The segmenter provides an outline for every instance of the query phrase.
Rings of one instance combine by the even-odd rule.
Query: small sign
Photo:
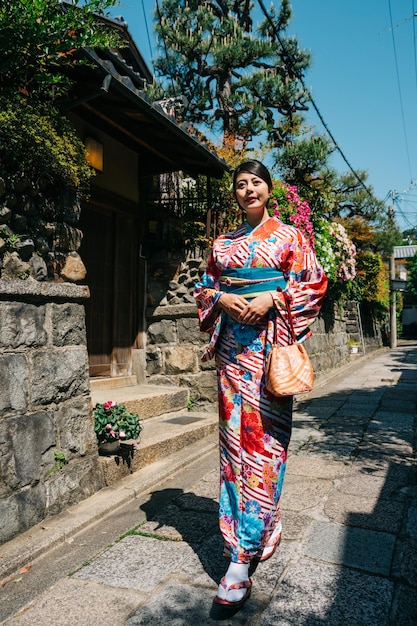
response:
[[[406,280],[393,279],[392,278],[390,282],[391,290],[396,291],[404,291],[406,290],[407,282]]]

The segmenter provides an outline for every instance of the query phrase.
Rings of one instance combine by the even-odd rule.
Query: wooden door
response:
[[[87,344],[89,356],[90,376],[119,376],[131,374],[132,366],[131,352],[136,335],[134,303],[136,299],[135,287],[136,281],[135,252],[136,244],[135,221],[132,216],[96,208],[90,204],[83,207],[80,226],[83,233],[83,241],[79,252],[87,270],[86,283],[90,289],[90,298],[86,305]]]

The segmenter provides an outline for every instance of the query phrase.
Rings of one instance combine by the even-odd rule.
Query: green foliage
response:
[[[48,473],[51,474],[61,470],[67,463],[68,462],[64,453],[60,451],[54,451],[54,456],[55,464],[51,471]]]
[[[408,291],[412,296],[417,297],[417,253],[411,261],[409,266],[408,277],[407,287]]]
[[[281,142],[299,126],[299,111],[306,110],[307,96],[299,80],[309,63],[309,53],[300,49],[295,38],[287,38],[284,31],[291,17],[289,0],[283,0],[279,12],[272,6],[270,13],[277,30],[285,43],[286,53],[272,35],[270,25],[266,20],[254,29],[251,12],[254,8],[245,0],[215,0],[209,3],[202,3],[198,0],[162,0],[156,11],[155,26],[161,53],[154,63],[156,74],[166,79],[159,96],[185,96],[189,102],[182,117],[194,124],[203,125],[208,129],[223,132],[225,140],[231,136],[247,141],[265,131],[271,141]]]
[[[137,439],[142,429],[142,427],[139,416],[134,413],[130,413],[123,404],[118,404],[113,401],[108,401],[103,404],[97,403],[94,408],[93,412],[94,416],[94,428],[99,443],[110,442],[128,439]]]
[[[64,4],[55,0],[8,0],[0,4],[0,83],[2,92],[13,96],[19,93],[22,98],[30,98],[36,101],[50,103],[67,94],[72,83],[69,73],[73,67],[86,62],[79,53],[81,47],[98,48],[106,48],[119,42],[118,35],[101,21],[97,19],[97,14],[104,15],[106,10],[118,4],[117,0],[73,0],[72,4],[68,3]]]
[[[360,254],[357,258],[357,277],[361,288],[362,300],[369,302],[378,302],[385,307],[389,307],[389,283],[384,262],[380,254],[367,251]]]
[[[367,173],[363,171],[357,171],[355,176],[352,172],[340,174],[328,163],[334,148],[329,139],[321,135],[312,134],[300,139],[296,139],[279,149],[276,156],[276,161],[281,173],[286,182],[297,187],[301,196],[307,200],[311,208],[313,219],[323,217],[330,220],[361,216],[370,221],[377,220],[381,212],[385,212],[384,203],[373,195],[372,188],[367,187],[371,193],[367,192],[358,180],[366,181]]]
[[[27,105],[0,97],[0,158],[8,174],[16,179],[22,177],[41,185],[51,185],[58,189],[73,189],[81,193],[87,191],[89,181],[95,171],[86,163],[84,145],[68,121],[60,116],[57,110],[52,108],[47,113],[42,106],[31,103]]]
[[[20,242],[20,236],[16,234],[7,232],[4,227],[0,226],[0,237],[4,240],[5,244],[5,251],[10,253],[17,250],[17,247]]]

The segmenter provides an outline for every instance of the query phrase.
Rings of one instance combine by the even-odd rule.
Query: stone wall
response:
[[[0,160],[0,275],[2,279],[25,279],[29,277],[38,281],[76,282],[85,279],[86,269],[77,251],[80,247],[82,240],[82,232],[76,225],[79,219],[81,210],[80,199],[75,191],[54,186],[44,181],[34,183],[23,175],[8,176]]]
[[[89,295],[88,288],[64,283],[40,283],[29,279],[25,281],[0,280],[0,520],[0,544],[42,520],[46,515],[58,513],[73,504],[87,497],[105,485],[98,471],[96,438],[94,430],[89,387],[88,358],[86,344],[84,301]]]
[[[195,302],[191,305],[193,287],[204,266],[202,259],[190,259],[180,265],[178,270],[170,281],[165,296],[155,308],[149,307],[147,311],[147,324],[146,373],[148,382],[156,384],[172,384],[189,387],[191,398],[198,403],[217,400],[215,361],[202,362],[201,357],[209,336],[199,331]],[[313,335],[305,344],[313,364],[317,379],[333,369],[341,366],[350,360],[348,341],[355,340],[361,345],[360,352],[363,352],[362,337],[366,353],[382,346],[381,333],[376,322],[368,312],[361,312],[360,320],[357,302],[347,302],[343,308],[326,297],[319,317],[312,327]],[[160,283],[159,293],[163,293],[163,287]]]

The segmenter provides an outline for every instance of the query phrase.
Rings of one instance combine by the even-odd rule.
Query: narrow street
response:
[[[358,359],[350,367],[341,369],[334,378],[320,381],[312,393],[296,402],[292,443],[282,499],[284,538],[276,554],[253,571],[253,594],[242,610],[222,623],[270,626],[340,626],[347,623],[357,626],[411,626],[417,624],[417,511],[416,446],[417,342],[404,341],[394,350],[383,349]],[[87,505],[76,514],[85,514],[85,530],[60,541],[32,563],[28,573],[10,575],[1,591],[1,623],[13,626],[89,625],[114,626],[216,624],[212,603],[218,582],[226,568],[217,521],[217,450],[206,447],[199,460],[141,491],[134,476],[115,489],[135,489],[136,495],[92,525],[88,525]],[[74,510],[66,513],[70,527]],[[98,494],[88,500],[91,509]]]

